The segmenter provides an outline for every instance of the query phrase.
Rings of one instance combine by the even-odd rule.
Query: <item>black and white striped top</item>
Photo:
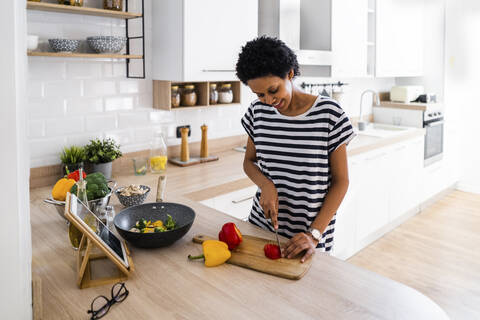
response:
[[[329,155],[341,145],[347,143],[353,139],[355,134],[348,118],[345,113],[335,101],[325,97],[319,96],[309,110],[303,114],[296,116],[286,116],[281,114],[273,107],[256,100],[251,104],[241,121],[243,126],[255,145],[256,151],[257,165],[263,174],[273,182],[277,190],[279,201],[278,222],[279,226],[278,233],[289,238],[300,232],[306,232],[319,212],[330,185],[331,177],[329,159]],[[261,190],[257,190],[249,218],[250,222],[267,230],[274,231],[270,221],[265,219],[262,209],[259,203]],[[327,227],[317,248],[321,248],[325,251],[330,251],[333,244],[333,235],[336,216],[334,216]]]

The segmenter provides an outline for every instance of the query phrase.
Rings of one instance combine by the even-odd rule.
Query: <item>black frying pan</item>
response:
[[[195,214],[194,210],[187,206],[176,203],[162,202],[166,179],[162,175],[159,180],[159,185],[157,191],[157,202],[153,203],[147,203],[126,208],[115,216],[114,220],[114,224],[119,234],[127,241],[135,246],[145,248],[154,248],[167,246],[172,244],[176,241],[184,236],[188,232],[192,225],[195,218]],[[165,222],[167,218],[167,214],[171,215],[177,226],[174,230],[155,233],[140,233],[128,231],[134,226],[136,222],[143,218],[148,221],[152,221],[161,220]]]

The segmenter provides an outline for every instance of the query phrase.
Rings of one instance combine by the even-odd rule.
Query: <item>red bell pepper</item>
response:
[[[219,240],[226,243],[228,246],[229,250],[233,250],[238,247],[238,246],[242,241],[242,236],[240,232],[234,223],[229,222],[229,223],[224,224],[220,232],[219,233]]]
[[[281,258],[281,254],[280,249],[278,246],[279,245],[271,244],[266,244],[264,247],[264,252],[266,257],[270,259],[277,259]]]
[[[69,173],[67,177],[69,179],[73,179],[77,182],[79,181],[80,177],[79,170],[76,170],[76,171]],[[86,174],[84,170],[83,172],[83,178],[84,180],[86,178]]]

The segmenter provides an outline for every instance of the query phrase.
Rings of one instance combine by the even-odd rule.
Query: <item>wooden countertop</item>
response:
[[[206,268],[202,262],[189,262],[186,255],[201,253],[201,246],[191,241],[193,234],[216,235],[223,223],[234,220],[243,233],[271,238],[271,234],[248,223],[235,219],[188,198],[188,194],[199,194],[202,190],[237,182],[246,178],[242,170],[243,153],[229,151],[219,154],[219,161],[183,168],[169,165],[167,175],[166,201],[184,203],[193,208],[198,215],[188,234],[168,248],[149,250],[130,247],[136,270],[126,284],[130,294],[125,301],[112,307],[105,319],[192,319],[210,319],[214,318],[235,319],[303,319],[307,318],[328,319],[402,318],[407,319],[448,319],[444,311],[431,300],[412,288],[322,253],[314,255],[311,270],[300,280],[296,281],[279,278],[228,264],[213,268]],[[42,306],[44,319],[86,319],[91,300],[98,295],[110,296],[110,285],[79,290],[75,283],[75,255],[68,241],[66,224],[53,207],[42,202],[50,193],[50,188],[39,188],[31,191],[32,256],[33,274],[42,280]],[[132,176],[126,175],[114,177],[120,185],[134,184],[147,184],[153,189],[146,201],[153,201],[158,175]],[[118,214],[121,208],[115,196],[111,198]]]
[[[441,103],[426,103],[412,102],[406,103],[389,101],[385,101],[381,100],[380,105],[375,105],[372,107],[378,107],[397,108],[402,109],[415,110],[426,111],[429,107],[439,108],[443,106]]]

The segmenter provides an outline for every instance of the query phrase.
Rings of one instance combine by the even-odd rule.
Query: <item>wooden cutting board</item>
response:
[[[232,253],[231,257],[227,262],[227,263],[258,271],[287,279],[297,280],[303,277],[303,276],[310,268],[312,261],[311,257],[303,263],[300,262],[301,256],[291,259],[282,258],[274,260],[267,258],[264,253],[264,245],[268,243],[275,243],[271,240],[247,235],[243,235],[243,241]],[[192,242],[201,243],[206,240],[218,240],[218,239],[203,235],[195,235]]]

